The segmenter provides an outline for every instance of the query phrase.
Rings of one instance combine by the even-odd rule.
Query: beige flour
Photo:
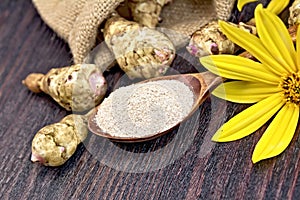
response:
[[[103,131],[113,136],[122,137],[140,137],[153,135],[153,134],[164,131],[174,126],[187,116],[191,109],[193,104],[194,98],[193,94],[189,87],[180,81],[172,80],[161,80],[140,84],[135,84],[117,89],[107,98],[101,104],[96,115],[96,123]]]

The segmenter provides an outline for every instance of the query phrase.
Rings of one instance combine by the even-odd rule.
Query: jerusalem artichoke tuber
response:
[[[113,52],[119,65],[131,79],[136,78],[151,78],[164,75],[170,65],[175,57],[175,47],[166,35],[158,31],[142,26],[135,22],[128,21],[120,16],[114,16],[107,20],[104,30],[104,35],[105,41],[110,50]]]
[[[80,115],[71,114],[62,119],[60,122],[56,123],[46,126],[37,132],[33,139],[32,144],[32,151],[31,160],[34,162],[39,162],[46,166],[59,166],[65,163],[74,153],[79,143],[83,141],[86,138],[88,131],[86,123],[86,116]]]
[[[142,25],[152,28],[156,27],[156,26],[160,20],[160,14],[162,9],[164,5],[170,2],[172,0],[129,0],[128,3],[134,22],[135,21]]]
[[[67,110],[77,111],[81,112],[87,110],[96,106],[103,98],[105,94],[107,89],[107,85],[105,80],[101,72],[96,65],[88,64],[83,64],[79,65],[75,65],[68,67],[58,68],[54,68],[49,71],[46,75],[34,73],[30,74],[23,82],[31,91],[36,93],[40,92],[44,92],[49,95],[57,102],[63,107]]]

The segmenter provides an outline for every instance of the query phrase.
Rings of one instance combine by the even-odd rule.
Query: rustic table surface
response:
[[[95,136],[90,133],[88,139],[83,144],[79,145],[76,152],[67,163],[60,167],[53,168],[30,162],[31,141],[35,133],[44,126],[58,121],[69,113],[62,109],[49,96],[42,94],[34,94],[22,85],[21,81],[31,72],[38,72],[45,73],[53,67],[60,67],[70,65],[72,61],[70,50],[65,42],[61,39],[48,27],[44,24],[30,0],[1,0],[0,7],[0,158],[0,199],[163,199],[300,199],[300,182],[299,147],[300,143],[298,131],[290,145],[284,153],[277,157],[253,165],[251,161],[251,155],[255,145],[266,127],[263,127],[250,136],[239,141],[228,143],[217,144],[209,141],[213,134],[224,122],[248,106],[228,103],[213,97],[209,98],[189,120],[170,133],[160,138],[148,142],[137,144],[119,144]],[[181,50],[181,56],[177,56],[172,68],[182,73],[193,72],[202,70],[197,60]],[[104,73],[109,83],[110,92],[119,76],[123,75],[116,66],[111,72]]]

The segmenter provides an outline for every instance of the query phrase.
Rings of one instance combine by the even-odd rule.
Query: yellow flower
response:
[[[268,4],[267,9],[268,10],[276,14],[277,15],[282,12],[285,7],[289,4],[289,0],[270,0],[272,1]],[[238,0],[237,5],[238,10],[241,11],[244,5],[248,3],[255,2],[258,0]]]
[[[298,29],[297,35],[296,50],[287,29],[282,21],[273,13],[266,9],[263,9],[262,5],[258,5],[255,11],[255,18],[257,27],[258,37],[253,35],[222,21],[219,24],[224,34],[231,40],[248,51],[261,62],[256,62],[242,57],[231,55],[218,55],[203,57],[199,60],[208,70],[225,78],[239,80],[225,83],[214,90],[213,94],[219,97],[233,102],[242,103],[256,103],[234,117],[222,126],[212,138],[213,141],[226,142],[240,139],[251,134],[257,130],[276,114],[273,120],[257,144],[253,153],[252,160],[255,163],[261,160],[276,156],[284,151],[287,147],[292,139],[298,123],[300,100],[300,29]]]

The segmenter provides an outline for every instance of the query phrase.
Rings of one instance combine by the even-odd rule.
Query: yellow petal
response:
[[[253,105],[240,113],[231,119],[221,127],[213,137],[212,140],[219,142],[226,142],[240,139],[244,137],[249,135],[258,129],[264,124],[281,108],[284,103],[283,97],[281,93],[277,93]]]
[[[282,90],[278,87],[273,85],[259,83],[255,82],[237,81],[231,81],[233,82],[229,82],[219,85],[212,93],[212,94],[220,98],[225,99],[232,102],[241,103],[255,103],[272,95],[272,94],[280,92]]]
[[[250,33],[247,32],[239,28],[229,24],[223,21],[219,21],[219,25],[223,33],[232,41],[246,50],[252,55],[256,58],[267,67],[268,67],[268,69],[274,73],[279,75],[283,74],[287,72],[285,68],[281,66],[278,62],[276,62],[272,56],[262,43],[259,38]]]
[[[296,42],[297,54],[296,58],[297,60],[297,69],[299,72],[300,68],[300,29],[298,25],[297,32],[297,38]]]
[[[268,10],[275,14],[276,15],[280,14],[285,8],[289,3],[289,0],[270,0],[272,1],[268,4],[267,9]]]
[[[257,144],[254,151],[252,158],[253,164],[261,160],[273,157],[278,155],[284,151],[287,147],[291,141],[295,132],[297,126],[299,114],[299,107],[293,104],[286,104],[278,113],[261,138]]]
[[[241,11],[245,4],[253,2],[256,2],[258,0],[238,0],[237,5],[238,10]]]
[[[238,80],[250,81],[254,81],[254,82],[258,81],[264,83],[270,84],[277,85],[280,80],[280,77],[273,74],[267,71],[262,64],[242,57],[230,55],[211,55],[213,56],[208,56],[200,58],[200,61],[204,66],[206,68],[213,73],[226,78]]]
[[[296,72],[296,54],[294,46],[291,38],[287,29],[281,19],[274,14],[267,10],[263,8],[260,3],[255,10],[255,15],[257,30],[259,36],[262,42],[265,47],[277,62],[284,67],[287,71],[292,72]]]

